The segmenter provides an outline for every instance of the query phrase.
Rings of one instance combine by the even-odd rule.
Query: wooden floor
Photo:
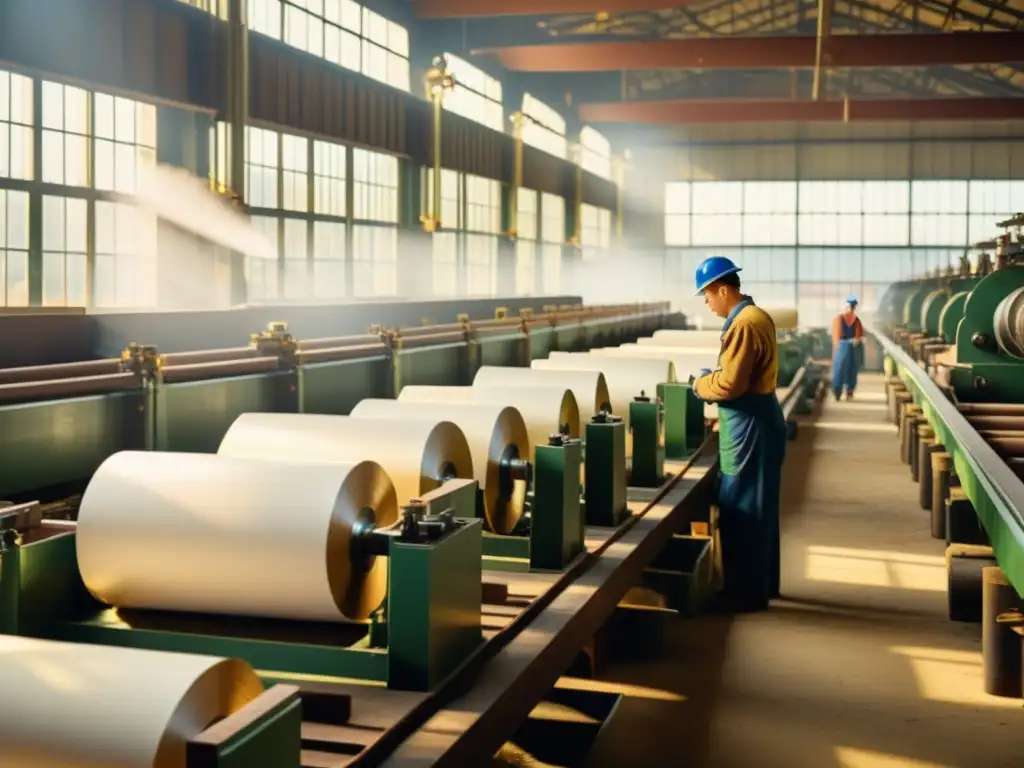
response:
[[[697,767],[702,768],[933,768],[999,768],[1024,765],[1024,712],[1019,701],[993,698],[982,693],[979,625],[953,624],[946,619],[944,545],[929,537],[927,516],[917,504],[917,488],[899,459],[895,428],[886,422],[881,377],[867,375],[854,402],[825,402],[815,418],[807,418],[786,462],[783,532],[783,598],[764,614],[664,621],[658,650],[644,659],[616,663],[604,677],[628,693],[585,768]]]

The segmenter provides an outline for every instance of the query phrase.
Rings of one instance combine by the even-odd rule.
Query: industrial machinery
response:
[[[893,287],[885,297],[876,333],[885,351],[890,415],[900,425],[901,454],[921,488],[921,506],[932,511],[932,535],[946,540],[949,571],[949,614],[955,620],[981,621],[984,568],[997,564],[1017,595],[1024,595],[1024,482],[1024,280],[1020,232],[1024,217],[1019,216],[1000,224],[1012,231],[997,239],[994,264],[981,257],[973,274],[968,276],[966,257],[957,273]],[[893,316],[894,298],[903,300],[902,324]],[[986,665],[996,664],[986,650]]]

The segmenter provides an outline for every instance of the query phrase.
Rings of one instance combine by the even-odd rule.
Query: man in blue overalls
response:
[[[725,319],[717,370],[704,372],[693,383],[694,392],[704,401],[717,403],[719,416],[719,479],[717,491],[724,581],[722,598],[736,610],[763,610],[771,598],[779,596],[779,516],[781,472],[787,441],[785,420],[775,392],[778,372],[776,330],[771,317],[740,291],[739,267],[727,258],[715,256],[704,259],[696,271],[696,288],[713,314]]]
[[[863,327],[855,312],[859,301],[851,294],[847,299],[847,311],[838,315],[833,322],[832,329],[833,347],[832,388],[835,399],[839,401],[845,391],[847,399],[852,399],[857,383],[857,377],[859,366],[858,351],[863,339]]]

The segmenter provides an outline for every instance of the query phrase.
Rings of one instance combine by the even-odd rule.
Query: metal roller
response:
[[[963,403],[956,406],[959,411],[969,418],[977,416],[1017,416],[1024,417],[1024,404],[1000,403]]]
[[[490,530],[505,535],[513,530],[523,514],[529,476],[529,437],[523,418],[516,409],[499,405],[461,402],[429,403],[379,399],[365,399],[354,408],[351,415],[355,419],[391,419],[403,422],[447,420],[460,427],[468,441],[472,457],[475,477],[483,495],[484,514]]]
[[[114,607],[150,609],[314,621],[365,620],[382,602],[386,593],[387,563],[360,547],[361,535],[396,522],[399,511],[394,487],[381,467],[373,462],[321,464],[241,459],[207,454],[148,452],[120,452],[107,459],[96,471],[82,499],[77,528],[77,556],[83,582],[94,598]]]
[[[991,695],[1013,698],[1020,698],[1022,694],[1022,655],[1021,638],[1013,631],[1011,619],[1017,617],[1018,625],[1022,605],[1021,601],[1002,569],[997,566],[984,567],[982,575],[983,605],[982,628],[982,646],[985,692]]]
[[[1007,355],[1016,359],[1024,359],[1024,287],[1020,287],[1008,294],[998,305],[993,317],[993,323],[996,341],[1000,349]]]
[[[224,436],[217,455],[253,459],[284,456],[288,461],[349,463],[366,460],[378,463],[394,484],[400,506],[438,487],[446,480],[456,478],[470,479],[474,477],[472,456],[466,437],[455,423],[441,420],[403,423],[388,419],[354,419],[346,416],[303,414],[249,413],[238,417]]]
[[[262,694],[264,688],[253,669],[243,661],[196,655],[52,641],[0,635],[0,707],[4,711],[0,752],[0,768],[141,768],[185,768],[187,744],[209,726],[237,712]]]
[[[402,389],[398,400],[404,402],[470,402],[513,407],[520,413],[526,425],[531,449],[531,456],[538,445],[547,445],[552,434],[564,434],[577,439],[580,435],[581,425],[579,408],[571,391],[562,387],[550,387],[525,389],[480,386],[466,387],[420,386],[407,386]]]
[[[577,403],[583,423],[589,421],[590,417],[602,411],[611,411],[612,406],[605,377],[600,371],[586,370],[542,370],[531,368],[484,366],[478,370],[473,382],[473,387],[501,388],[505,387],[532,388],[563,387],[572,391]]]

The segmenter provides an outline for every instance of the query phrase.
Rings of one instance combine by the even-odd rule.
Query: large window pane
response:
[[[353,216],[358,220],[398,223],[398,159],[392,156],[363,149],[354,149],[353,154]]]
[[[94,148],[95,188],[99,190],[124,194],[135,194],[139,168],[154,165],[156,161],[156,106],[133,100],[96,92],[94,96],[93,111],[95,130]]]
[[[447,53],[448,67],[456,79],[457,86],[444,97],[443,108],[500,132],[504,132],[505,126],[502,105],[502,93],[500,81],[488,75],[476,66],[453,54]]]
[[[87,245],[87,205],[86,200],[51,196],[43,196],[42,201],[43,234],[42,301],[44,306],[66,306],[83,307],[87,305],[86,285]]]
[[[346,278],[345,271],[346,249],[346,233],[345,224],[337,222],[317,221],[313,225],[314,240],[313,249],[313,289],[315,298],[343,298],[346,294]]]
[[[279,208],[278,184],[281,165],[280,160],[280,136],[276,132],[250,126],[246,127],[246,199],[252,208]]]
[[[610,142],[600,132],[589,126],[584,126],[580,133],[580,142],[582,150],[582,160],[584,169],[604,179],[610,179],[612,171],[612,155]]]
[[[522,111],[525,117],[522,132],[522,140],[526,144],[563,159],[567,158],[568,147],[566,139],[566,120],[556,111],[540,100],[528,93],[523,96]]]
[[[497,294],[497,265],[498,241],[496,237],[482,234],[467,233],[465,237],[466,241],[466,295],[473,297],[490,297]]]
[[[394,227],[358,225],[353,228],[353,294],[357,297],[384,297],[397,295],[398,276],[397,271],[397,231]]]
[[[344,217],[347,212],[345,181],[347,172],[346,161],[346,148],[340,145],[321,141],[314,141],[314,202],[313,209],[315,213],[329,216]]]
[[[28,275],[29,224],[29,196],[27,192],[0,189],[0,306],[27,306],[29,302]]]
[[[93,291],[93,304],[98,307],[113,307],[136,308],[153,307],[156,303],[156,248],[157,234],[155,218],[135,206],[101,201],[95,203],[95,265]]]
[[[88,92],[82,89],[47,81],[42,84],[43,143],[43,182],[84,188],[89,183],[88,168],[89,113]]]
[[[22,180],[32,180],[34,171],[33,128],[34,121],[33,90],[31,79],[18,74],[0,70],[0,178],[10,178]]]

